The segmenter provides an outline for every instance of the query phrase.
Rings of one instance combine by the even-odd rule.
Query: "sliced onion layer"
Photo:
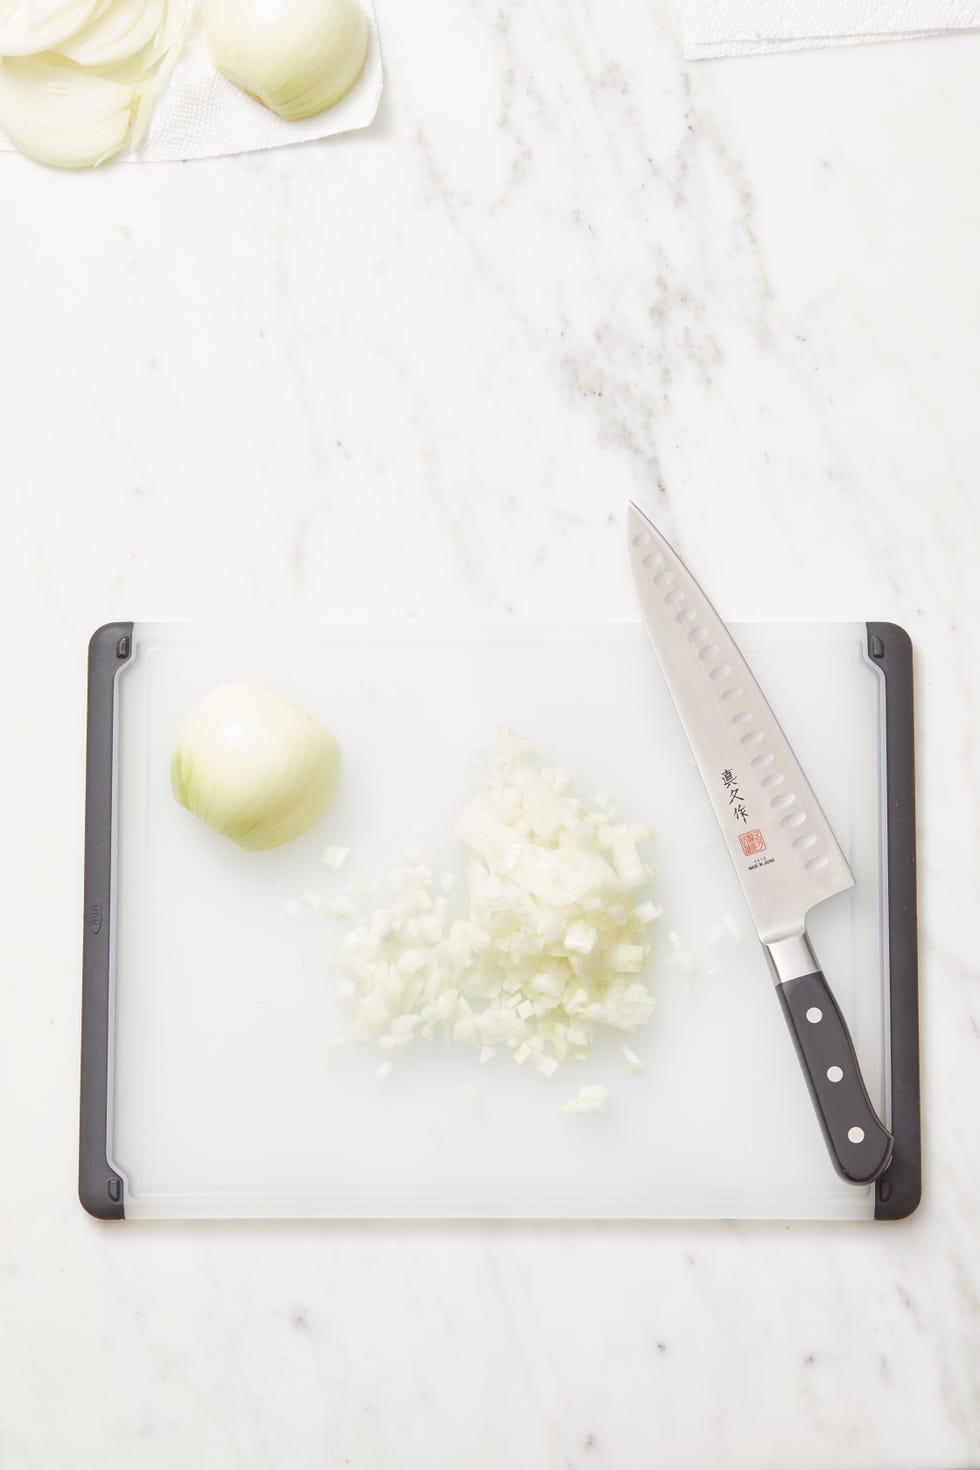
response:
[[[133,56],[149,45],[159,33],[166,16],[167,0],[113,0],[112,4],[90,23],[56,48],[61,55],[85,67],[105,67]]]
[[[105,8],[107,0],[0,0],[0,57],[33,55],[55,48],[92,22]]]
[[[8,56],[0,61],[0,127],[22,152],[39,162],[62,168],[90,168],[118,154],[125,145],[133,115],[135,96],[132,88],[81,70],[53,56]]]

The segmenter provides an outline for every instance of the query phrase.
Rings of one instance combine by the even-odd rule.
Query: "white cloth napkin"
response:
[[[328,111],[304,121],[285,122],[221,76],[211,64],[203,31],[198,24],[175,66],[156,105],[149,128],[138,149],[122,156],[122,161],[141,162],[186,160],[247,152],[320,139],[367,126],[375,116],[382,90],[382,65],[376,18],[370,0],[362,0],[369,23],[369,45],[364,70],[352,89]],[[0,131],[0,150],[12,150],[12,146]]]
[[[980,28],[980,0],[687,0],[683,29],[684,55],[691,60],[912,38]]]

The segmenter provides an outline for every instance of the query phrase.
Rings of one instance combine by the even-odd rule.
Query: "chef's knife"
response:
[[[848,1029],[810,945],[805,926],[805,915],[814,905],[854,886],[847,862],[789,744],[747,664],[723,622],[673,549],[635,504],[628,508],[628,540],[631,568],[644,623],[687,736],[774,977],[777,989],[835,1169],[849,1182],[868,1185],[890,1162],[893,1138],[876,1115],[867,1093]]]

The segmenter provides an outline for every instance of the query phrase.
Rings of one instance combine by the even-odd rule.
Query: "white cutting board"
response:
[[[771,979],[654,657],[639,625],[511,625],[203,628],[136,624],[133,657],[117,676],[113,943],[108,1160],[123,1177],[126,1216],[491,1216],[872,1218],[875,1193],[840,1182],[830,1164]],[[631,1075],[613,1041],[596,1043],[588,1062],[569,1062],[549,1081],[516,1065],[505,1050],[481,1067],[474,1052],[436,1041],[403,1054],[386,1082],[376,1081],[373,1050],[345,1048],[331,1064],[329,1043],[346,1029],[328,974],[329,956],[348,924],[315,914],[297,921],[283,907],[308,887],[327,895],[398,865],[419,844],[437,870],[462,871],[452,826],[470,791],[470,775],[501,722],[513,724],[536,745],[544,763],[569,769],[583,798],[604,787],[621,802],[621,819],[654,825],[655,898],[664,906],[649,973],[658,1008],[633,1041],[646,1072]],[[865,625],[734,628],[850,860],[857,887],[812,912],[810,934],[854,1036],[872,1100],[886,1120],[884,943],[882,918],[881,677],[865,656]],[[188,706],[216,684],[240,678],[263,682],[333,729],[344,751],[344,776],[337,801],[316,829],[284,848],[257,855],[238,849],[186,813],[170,795],[169,764],[174,735]],[[570,1117],[559,1109],[586,1082],[610,1088],[606,1114]],[[327,842],[353,849],[346,867],[333,875],[318,861]],[[672,929],[697,959],[690,975],[670,966]],[[709,945],[711,926],[730,913],[745,936]],[[480,1094],[476,1112],[463,1090],[467,1083]]]

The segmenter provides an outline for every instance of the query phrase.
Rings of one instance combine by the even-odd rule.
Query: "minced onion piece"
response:
[[[321,861],[324,866],[336,871],[345,863],[351,852],[350,848],[331,844],[323,852]]]
[[[580,1089],[576,1097],[563,1105],[560,1111],[572,1114],[601,1113],[605,1111],[608,1094],[608,1088],[601,1085],[584,1085]]]
[[[78,69],[55,56],[8,56],[0,60],[0,127],[19,150],[38,162],[65,168],[91,168],[118,154],[126,143],[134,113],[136,95],[130,87]]]
[[[366,61],[369,34],[366,16],[357,0],[207,0],[205,13],[208,47],[215,68],[237,87],[286,120],[300,120],[322,112],[341,99],[357,81]]]
[[[355,917],[357,913],[357,906],[350,894],[341,894],[334,898],[328,899],[324,906],[324,911],[329,917],[337,919],[346,919]]]
[[[654,922],[663,915],[663,910],[662,906],[651,901],[646,901],[636,906],[634,912],[636,917],[641,923],[648,924]]]
[[[477,1048],[483,1063],[501,1046],[511,1051],[514,1061],[549,1077],[569,1058],[585,1059],[599,1031],[628,1034],[648,1020],[655,1001],[639,975],[651,951],[650,927],[660,912],[642,892],[648,880],[636,843],[648,839],[650,829],[613,824],[607,810],[590,811],[571,794],[568,775],[540,769],[527,742],[505,726],[474,798],[456,823],[468,852],[466,914],[451,917],[444,884],[425,863],[393,871],[386,880],[385,903],[364,916],[342,939],[335,963],[342,987],[339,995],[354,1017],[348,1040],[373,1044],[389,1058],[419,1038],[428,1042],[438,1033],[457,1044]]]
[[[619,1048],[631,1072],[638,1075],[643,1073],[644,1067],[642,1060],[625,1041],[621,1041]]]
[[[334,798],[340,779],[341,755],[335,737],[312,718],[265,687],[251,682],[222,685],[199,699],[184,718],[172,753],[171,778],[174,795],[183,806],[228,838],[253,851],[279,846],[304,832],[321,817]]]

